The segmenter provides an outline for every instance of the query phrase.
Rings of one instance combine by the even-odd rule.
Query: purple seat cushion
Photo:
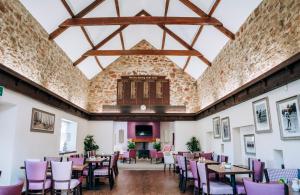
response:
[[[192,173],[189,169],[187,172],[187,178],[194,178]],[[185,175],[184,174],[184,176],[185,176]]]
[[[106,168],[100,168],[102,169],[98,169],[94,170],[94,175],[97,176],[103,176],[108,175],[108,169]]]
[[[29,190],[42,190],[43,188],[43,182],[37,182],[39,183],[31,182],[29,184]],[[45,189],[49,189],[51,186],[51,179],[46,179],[45,184]]]
[[[209,181],[210,187],[210,194],[233,194],[233,190],[231,186],[227,184],[220,182],[211,181],[210,183]],[[207,193],[207,185],[203,185],[203,192],[206,193]]]
[[[243,184],[237,184],[236,187],[238,195],[239,194],[246,194],[246,192]]]
[[[53,188],[59,190],[67,190],[68,188],[68,182],[54,182],[54,184]],[[81,182],[77,179],[71,179],[70,184],[70,189],[76,188],[80,183]]]

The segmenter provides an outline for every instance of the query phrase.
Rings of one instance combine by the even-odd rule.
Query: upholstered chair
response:
[[[79,179],[72,179],[72,161],[60,162],[56,162],[52,161],[51,163],[52,177],[52,183],[53,189],[52,187],[52,192],[56,194],[59,191],[64,191],[68,193],[79,192],[82,194],[81,185],[81,183]]]
[[[197,161],[193,160],[188,161],[190,162],[190,166],[191,170],[194,180],[194,194],[198,194],[200,195],[201,193],[201,189],[202,187],[200,185],[200,180],[197,167]]]
[[[2,186],[0,186],[0,195],[21,195],[24,183],[25,182],[21,181],[14,185]]]
[[[51,184],[51,179],[48,179],[46,178],[46,174],[48,166],[48,162],[46,161],[35,161],[27,160],[24,162],[25,166],[26,184],[26,195],[29,194],[33,193],[36,194],[46,194],[49,190],[50,192]]]
[[[265,165],[265,163],[255,159],[256,160],[252,160],[252,166],[253,176],[252,178],[254,182],[262,182],[263,180],[263,176]]]
[[[156,149],[152,149],[151,151],[150,149],[150,154],[151,164],[153,161],[154,158],[155,160],[155,162],[156,164],[158,159],[163,159],[163,153],[162,152],[158,152]]]
[[[187,182],[188,180],[192,180],[194,179],[192,174],[191,170],[188,169],[187,160],[187,158],[183,156],[180,156],[180,162],[182,170],[182,180],[181,191],[184,192],[186,191]]]
[[[169,171],[171,168],[171,166],[173,166],[175,170],[175,160],[172,153],[170,152],[165,152],[163,153],[164,163],[164,172],[165,170],[167,165],[169,165]]]
[[[113,168],[114,156],[114,155],[110,156],[108,158],[109,165],[108,166],[104,166],[99,168],[96,168],[94,171],[94,178],[97,179],[95,178],[100,178],[102,177],[107,178],[109,179],[110,189],[112,189],[114,184]]]
[[[271,183],[273,184],[263,183],[257,183],[252,181],[248,179],[244,179],[244,184],[247,195],[264,195],[268,194],[273,195],[287,195],[288,193],[288,188],[285,184]]]
[[[127,161],[128,159],[129,163],[131,163],[131,159],[134,159],[136,164],[136,150],[134,149],[130,149],[130,150],[123,153],[123,162]]]
[[[200,157],[202,157],[208,160],[213,160],[213,153],[200,153]]]

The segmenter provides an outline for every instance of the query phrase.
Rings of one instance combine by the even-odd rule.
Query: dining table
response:
[[[222,164],[216,165],[217,164],[212,164],[207,166],[209,172],[211,172],[215,173],[219,175],[230,175],[230,179],[231,185],[233,189],[233,193],[234,195],[237,194],[236,183],[236,175],[241,174],[252,174],[252,170],[249,170],[249,169],[236,166],[233,165],[229,168],[224,168],[226,167]]]

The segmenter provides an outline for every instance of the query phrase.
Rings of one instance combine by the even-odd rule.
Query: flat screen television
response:
[[[148,136],[146,137],[151,136],[153,135],[153,130],[151,125],[137,125],[136,124],[135,129],[136,136]]]

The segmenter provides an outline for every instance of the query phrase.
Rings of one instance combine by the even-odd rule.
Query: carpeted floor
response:
[[[124,170],[163,170],[164,168],[164,164],[160,161],[157,162],[159,163],[155,163],[155,160],[151,165],[151,163],[150,159],[137,159],[137,162],[131,161],[130,165],[128,162],[123,163],[122,161],[119,161],[118,164],[119,169]]]

